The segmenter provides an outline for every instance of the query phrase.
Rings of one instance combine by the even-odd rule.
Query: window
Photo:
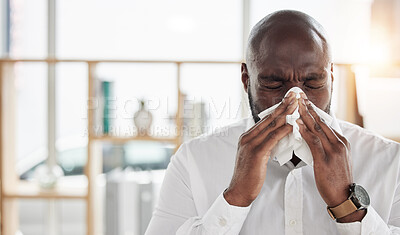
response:
[[[11,9],[10,16],[11,23],[10,40],[10,57],[19,58],[45,58],[47,54],[47,0],[41,0],[34,1],[24,0],[10,0],[10,5]]]
[[[124,58],[144,60],[240,60],[242,55],[241,0],[226,0],[214,1],[210,0],[198,1],[174,0],[169,1],[157,0],[118,0],[112,1],[100,0],[57,0],[57,8],[57,55],[62,58]]]
[[[47,158],[47,77],[47,65],[44,63],[17,63],[14,68],[15,69],[16,99],[16,125],[16,152],[17,172],[21,174],[27,171],[31,167],[43,161]]]

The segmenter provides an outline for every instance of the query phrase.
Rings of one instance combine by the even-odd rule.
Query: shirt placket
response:
[[[303,195],[302,172],[302,168],[298,168],[292,170],[288,175],[286,179],[285,188],[284,206],[285,216],[285,235],[302,234],[303,229],[302,228],[302,222],[303,200]]]

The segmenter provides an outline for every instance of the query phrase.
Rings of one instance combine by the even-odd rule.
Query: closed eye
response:
[[[283,87],[283,83],[284,79],[280,77],[272,75],[268,76],[259,78],[260,85],[265,88],[268,89],[275,90],[279,89]]]
[[[273,90],[279,89],[283,87],[283,83],[282,82],[274,81],[271,81],[267,82],[261,82],[260,85],[265,88]]]
[[[322,83],[318,81],[319,82],[312,80],[308,81],[307,81],[304,83],[305,87],[312,89],[319,89],[324,87],[325,85],[324,81],[323,83]]]
[[[319,89],[324,87],[324,85],[317,86],[307,85],[308,84],[304,85],[308,88],[313,89]]]
[[[304,83],[305,87],[312,89],[319,89],[324,87],[326,83],[326,80],[324,76],[319,76],[317,77],[310,77],[306,79]]]

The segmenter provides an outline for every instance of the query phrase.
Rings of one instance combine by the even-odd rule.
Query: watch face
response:
[[[359,202],[362,207],[368,207],[370,204],[370,199],[368,194],[365,189],[361,186],[360,185],[356,185],[354,189],[354,193],[356,198],[357,198]]]

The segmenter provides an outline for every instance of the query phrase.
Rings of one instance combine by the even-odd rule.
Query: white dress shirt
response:
[[[177,234],[181,235],[202,234],[239,234],[246,235],[269,234],[277,235],[282,234],[290,235],[295,234],[360,234],[364,235],[377,234],[400,234],[400,191],[399,187],[400,151],[400,144],[383,138],[362,128],[346,122],[334,120],[340,128],[342,133],[350,141],[354,182],[363,186],[369,194],[371,202],[366,215],[361,222],[347,223],[337,223],[328,215],[325,203],[317,190],[314,178],[313,168],[302,161],[296,167],[289,161],[281,166],[272,156],[268,162],[265,181],[260,193],[256,199],[249,207],[237,207],[228,204],[221,193],[229,186],[234,169],[239,136],[255,124],[252,118],[247,118],[235,124],[222,128],[218,131],[189,141],[183,144],[172,158],[167,170],[161,190],[160,197],[147,231],[145,235],[168,235]]]

